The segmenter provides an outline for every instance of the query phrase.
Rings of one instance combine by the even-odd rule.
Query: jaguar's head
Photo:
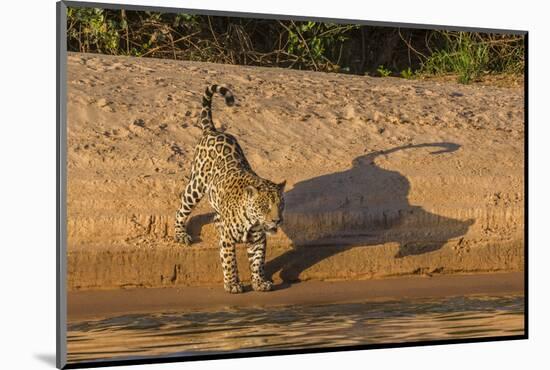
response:
[[[247,214],[251,221],[262,226],[265,232],[269,234],[273,234],[277,232],[278,228],[283,222],[284,199],[283,195],[286,181],[278,184],[269,182],[258,187],[250,185],[245,188],[247,207]]]

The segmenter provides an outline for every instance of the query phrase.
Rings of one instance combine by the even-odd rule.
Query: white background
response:
[[[55,349],[55,49],[55,0],[25,1],[10,0],[2,3],[0,56],[2,97],[0,118],[1,184],[0,199],[2,284],[0,326],[2,342],[0,368],[23,369],[53,368]],[[136,366],[131,369],[215,369],[222,366],[226,369],[279,369],[291,366],[312,369],[376,368],[437,369],[500,369],[541,368],[548,365],[549,334],[548,305],[550,291],[546,285],[550,246],[545,239],[548,179],[548,162],[547,143],[549,139],[550,71],[548,12],[541,1],[482,1],[478,0],[428,1],[395,0],[389,1],[313,1],[280,0],[274,1],[214,0],[179,1],[132,0],[128,3],[209,9],[387,21],[529,30],[530,104],[529,140],[530,198],[530,340],[521,341],[364,351]]]

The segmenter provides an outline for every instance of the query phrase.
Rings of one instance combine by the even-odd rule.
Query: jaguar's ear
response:
[[[257,195],[258,193],[258,189],[255,187],[251,185],[250,185],[245,188],[245,192],[248,197],[253,197]]]
[[[278,184],[278,186],[281,192],[282,191],[283,191],[285,187],[286,183],[286,180],[283,180],[282,182]]]

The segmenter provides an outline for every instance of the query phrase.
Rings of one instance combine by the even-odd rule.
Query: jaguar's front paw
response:
[[[230,284],[224,284],[224,288],[226,292],[233,294],[238,294],[243,292],[243,285],[239,282],[240,283]]]
[[[273,284],[271,281],[267,280],[253,280],[252,282],[252,286],[253,290],[258,291],[268,291],[272,290]]]
[[[183,244],[187,246],[190,246],[192,242],[192,237],[191,239],[190,235],[185,232],[176,232],[175,239],[176,242]]]

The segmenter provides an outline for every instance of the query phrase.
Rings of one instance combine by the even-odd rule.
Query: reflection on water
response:
[[[524,296],[483,297],[476,296],[456,297],[434,300],[423,300],[353,303],[310,306],[293,306],[262,308],[241,308],[212,312],[158,313],[120,316],[98,320],[79,322],[70,322],[68,326],[68,352],[69,362],[122,359],[164,355],[180,356],[231,351],[251,351],[281,349],[295,349],[313,347],[329,347],[381,343],[399,343],[413,341],[516,335],[524,334]]]

